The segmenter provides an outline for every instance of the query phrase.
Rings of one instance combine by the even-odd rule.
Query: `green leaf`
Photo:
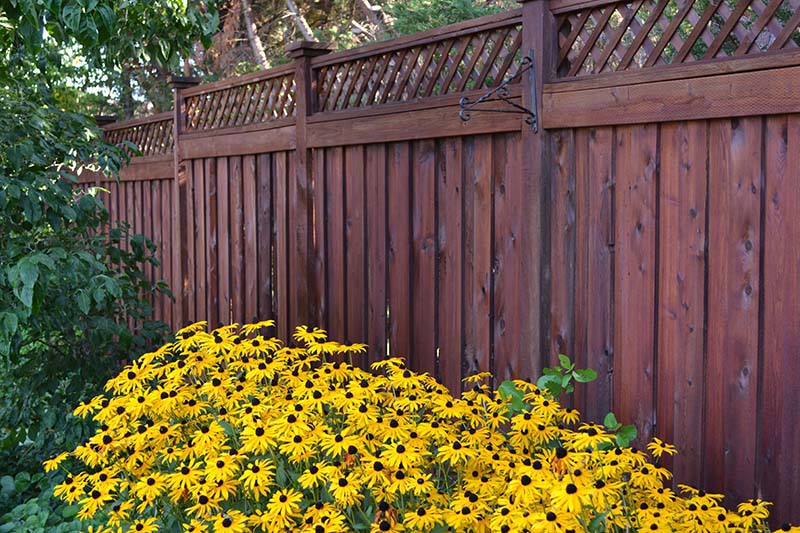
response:
[[[609,412],[604,419],[604,425],[607,429],[614,430],[618,429],[620,427],[620,423],[617,420],[613,412]]]
[[[89,296],[86,291],[82,290],[77,293],[77,301],[79,308],[84,315],[88,314],[90,309],[91,301]]]
[[[558,356],[560,364],[561,364],[562,368],[567,369],[571,368],[572,364],[572,363],[569,357],[563,354],[559,354]]]
[[[591,382],[597,379],[597,374],[594,370],[590,369],[581,369],[579,370],[573,370],[572,375],[576,381],[582,383],[586,383]]]
[[[618,431],[616,435],[616,439],[617,443],[620,447],[625,447],[629,446],[632,441],[636,439],[638,433],[636,427],[632,425],[623,425]]]
[[[561,374],[557,375],[546,375],[542,376],[537,380],[536,385],[541,389],[545,389],[550,390],[554,386],[560,389],[561,385]]]
[[[39,276],[39,270],[37,264],[26,256],[18,265],[18,272],[19,278],[25,286],[32,287],[36,282]]]
[[[14,493],[15,485],[14,478],[10,476],[6,475],[0,478],[0,495],[4,496],[8,496]]]
[[[16,314],[11,312],[2,313],[3,317],[1,322],[3,331],[5,335],[9,337],[15,334],[17,330],[18,326],[18,318]]]

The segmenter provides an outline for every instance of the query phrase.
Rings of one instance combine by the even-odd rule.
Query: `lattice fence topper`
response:
[[[170,117],[165,119],[133,125],[129,127],[108,130],[105,134],[106,141],[115,145],[119,145],[125,140],[137,145],[143,157],[159,155],[171,154],[173,150],[173,119]],[[131,155],[139,156],[126,147],[126,151]]]
[[[448,94],[493,87],[515,73],[521,59],[521,26],[517,24],[472,34],[378,54],[351,61],[323,66],[317,69],[318,83],[318,111],[331,111],[357,108],[390,102],[408,101],[417,98]]]
[[[185,132],[201,131],[261,123],[294,116],[295,108],[295,85],[294,74],[290,73],[186,97],[185,101],[186,111]]]
[[[800,0],[636,0],[589,8],[561,15],[558,21],[560,47],[558,72],[561,77],[566,77],[655,66],[754,54],[800,47]]]

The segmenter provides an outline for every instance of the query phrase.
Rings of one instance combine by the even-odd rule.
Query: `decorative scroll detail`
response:
[[[731,57],[737,57],[775,51],[800,48],[800,0],[636,0],[594,7],[561,15],[558,23],[560,47],[558,72],[560,77],[567,77]]]
[[[529,50],[528,56],[524,56],[516,73],[488,92],[474,101],[466,96],[461,98],[459,102],[460,109],[459,118],[464,122],[470,121],[473,111],[509,113],[521,114],[525,115],[525,122],[531,126],[534,133],[538,133],[538,119],[536,111],[536,100],[534,60],[533,50]],[[509,85],[519,81],[527,71],[529,78],[529,86],[531,91],[532,110],[519,104],[510,98]],[[480,108],[483,103],[500,101],[509,106],[506,108]]]
[[[186,118],[184,131],[188,132],[227,128],[267,122],[294,116],[296,99],[294,73],[289,73],[284,75],[265,79],[186,97]]]
[[[125,146],[126,151],[131,155],[146,157],[150,156],[171,154],[173,150],[173,118],[168,118],[161,120],[137,124],[129,127],[107,130],[105,134],[106,141],[115,145],[120,145],[125,141],[131,142],[137,146],[142,154],[137,154]]]
[[[509,26],[377,54],[350,61],[323,66],[315,70],[318,86],[318,111],[330,111],[359,108],[391,102],[399,102],[428,97],[494,87],[506,77],[514,75],[521,58],[521,24]]]

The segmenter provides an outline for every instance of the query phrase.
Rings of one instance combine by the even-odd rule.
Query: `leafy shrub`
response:
[[[80,507],[79,517],[101,519],[112,531],[208,531],[238,533],[254,531],[319,533],[420,531],[438,533],[448,530],[458,532],[683,531],[716,531],[766,531],[767,503],[758,500],[742,503],[735,513],[720,506],[722,497],[682,486],[683,497],[664,485],[671,473],[657,464],[660,455],[675,453],[674,447],[655,439],[647,447],[649,453],[616,446],[614,435],[597,425],[580,422],[577,411],[562,408],[554,397],[529,382],[513,381],[527,407],[482,385],[487,373],[466,379],[471,388],[457,399],[427,374],[414,374],[398,357],[373,363],[374,375],[344,361],[366,348],[362,345],[345,346],[326,340],[324,331],[298,327],[294,337],[303,347],[288,347],[261,334],[270,322],[242,326],[232,325],[207,333],[203,322],[179,331],[175,341],[142,356],[105,385],[108,392],[81,404],[74,413],[94,419],[101,426],[86,443],[45,463],[46,470],[61,468],[69,472],[54,495]]]

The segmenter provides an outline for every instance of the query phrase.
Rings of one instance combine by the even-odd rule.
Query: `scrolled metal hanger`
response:
[[[535,85],[534,57],[532,49],[529,54],[522,58],[519,68],[515,74],[509,77],[496,87],[474,101],[465,96],[459,100],[459,118],[464,122],[470,121],[473,112],[478,111],[522,114],[526,115],[524,121],[532,127],[534,133],[538,133],[538,118],[536,112],[537,105]],[[521,79],[526,72],[529,76],[531,99],[533,106],[532,110],[525,107],[513,100],[510,96],[509,86]],[[479,108],[480,104],[496,101],[503,102],[514,109]]]

